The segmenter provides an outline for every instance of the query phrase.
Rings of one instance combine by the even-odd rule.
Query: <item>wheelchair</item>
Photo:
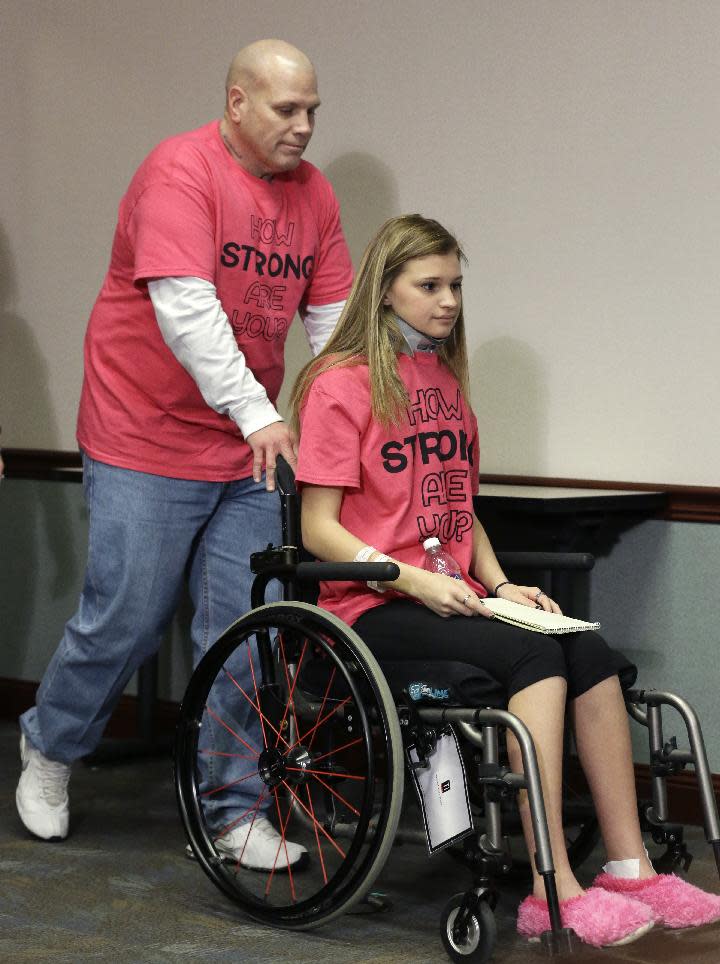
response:
[[[521,721],[506,710],[503,696],[493,679],[481,680],[470,707],[456,697],[469,672],[477,679],[478,669],[444,661],[432,664],[383,663],[382,667],[351,627],[301,597],[321,580],[391,580],[400,574],[393,563],[322,563],[303,559],[299,529],[299,502],[290,468],[282,463],[276,472],[282,512],[283,544],[252,555],[252,609],[230,626],[195,667],[182,703],[175,748],[175,785],[181,818],[194,857],[215,886],[256,922],[287,929],[309,929],[328,923],[367,897],[398,835],[404,789],[410,761],[404,749],[413,744],[418,766],[426,765],[440,735],[451,726],[460,739],[474,806],[476,829],[451,849],[473,874],[469,889],[450,898],[441,912],[441,940],[451,961],[489,962],[495,945],[498,881],[513,869],[505,828],[510,803],[519,790],[526,789],[536,843],[535,862],[545,886],[551,924],[541,941],[547,955],[571,954],[577,941],[561,920],[538,765],[532,738]],[[700,723],[690,704],[668,692],[634,689],[625,693],[629,714],[648,729],[653,800],[641,806],[641,822],[656,843],[666,845],[661,869],[687,868],[691,859],[683,840],[683,828],[669,821],[666,778],[691,763],[697,775],[707,841],[711,844],[720,875],[720,825]],[[304,865],[253,871],[222,851],[216,842],[235,826],[252,821],[268,804],[281,838],[275,861],[287,839],[304,845],[309,853]],[[212,802],[231,785],[212,778],[212,764],[220,757],[232,757],[241,774],[232,784],[259,777],[262,788],[252,808],[226,814],[218,827]],[[662,706],[673,706],[685,721],[690,748],[685,751],[663,736]],[[593,816],[585,812],[573,843],[578,861],[589,853],[597,838]],[[523,773],[512,772],[501,755],[504,731],[513,732],[522,750]],[[239,732],[248,713],[259,718],[263,746],[252,746]],[[283,584],[283,602],[265,603],[266,588],[273,579]],[[252,686],[249,692],[236,680],[238,666],[249,669]],[[411,687],[419,673],[428,688]],[[225,738],[216,742],[206,737],[211,731]],[[438,700],[435,682],[445,691]]]

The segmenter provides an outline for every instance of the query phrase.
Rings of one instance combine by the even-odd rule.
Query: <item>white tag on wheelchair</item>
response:
[[[451,729],[439,736],[435,750],[428,755],[428,767],[410,767],[422,811],[429,851],[432,854],[469,834],[473,829],[473,824],[463,763],[454,731]],[[419,763],[419,755],[415,746],[411,745],[407,747],[408,758],[411,764]]]

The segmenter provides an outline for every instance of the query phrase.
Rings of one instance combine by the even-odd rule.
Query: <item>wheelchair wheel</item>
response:
[[[272,603],[249,612],[232,625],[206,654],[193,673],[183,701],[176,739],[175,780],[180,812],[192,850],[206,874],[220,890],[257,921],[298,930],[318,926],[344,912],[364,896],[385,863],[394,838],[402,803],[404,765],[400,729],[394,702],[381,671],[370,651],[346,624],[317,607],[299,602]],[[242,862],[245,851],[229,855],[222,847],[222,838],[239,826],[250,827],[246,847],[250,844],[256,817],[267,812],[279,833],[279,842],[265,870],[248,869]],[[305,846],[302,868],[281,860],[288,841]]]
[[[491,959],[497,936],[497,928],[493,910],[485,900],[478,899],[463,926],[457,927],[457,919],[466,896],[463,892],[453,896],[446,904],[441,915],[441,939],[449,958],[454,961],[478,962],[483,964]]]

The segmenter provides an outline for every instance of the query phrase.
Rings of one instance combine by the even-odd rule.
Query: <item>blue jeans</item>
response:
[[[69,764],[96,748],[112,711],[133,673],[157,650],[176,609],[186,577],[194,609],[191,631],[195,664],[227,626],[250,608],[250,553],[281,541],[279,497],[251,478],[225,483],[178,480],[115,467],[84,457],[84,488],[89,517],[88,564],[78,610],[69,622],[39,688],[35,705],[19,719],[28,740],[49,759]],[[238,781],[221,799],[209,801],[221,822],[224,810],[253,807],[263,787],[256,773],[248,779],[248,767],[228,757],[222,773],[222,784]],[[263,746],[257,714],[236,698],[238,690],[232,686],[233,722],[255,748]],[[253,691],[248,659],[238,659],[232,673],[247,692]],[[212,732],[204,725],[204,738],[221,750],[228,731]],[[213,784],[221,778],[216,766],[226,758],[210,757],[214,763]]]

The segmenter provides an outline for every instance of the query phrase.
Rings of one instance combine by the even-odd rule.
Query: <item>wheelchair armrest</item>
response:
[[[499,551],[495,554],[503,567],[533,569],[548,571],[589,571],[594,567],[595,559],[592,554],[579,552],[574,553],[570,552],[512,551]]]
[[[294,577],[300,582],[339,581],[392,581],[398,578],[400,574],[399,568],[396,563],[378,562],[343,563],[315,562],[302,562],[297,565]]]

